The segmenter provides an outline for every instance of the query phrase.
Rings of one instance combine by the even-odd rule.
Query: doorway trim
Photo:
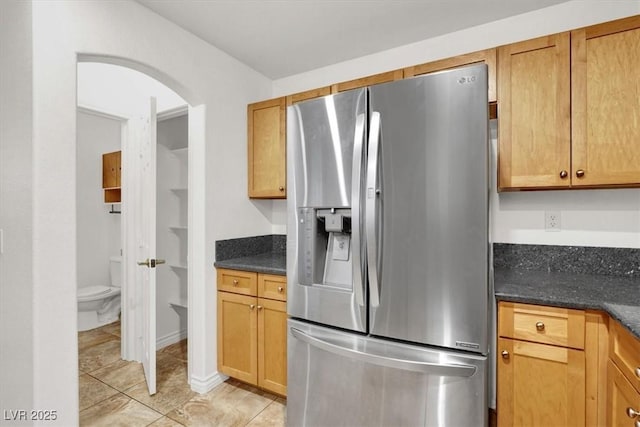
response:
[[[206,239],[206,217],[205,213],[206,203],[205,157],[206,141],[206,104],[198,104],[198,98],[188,89],[169,76],[158,70],[145,64],[130,59],[106,55],[88,54],[78,54],[76,62],[96,62],[122,66],[141,72],[167,86],[183,98],[188,104],[188,198],[188,234],[187,257],[188,276],[187,280],[188,304],[187,320],[188,348],[188,370],[189,380],[192,390],[204,394],[224,380],[216,371],[213,375],[204,375],[206,351],[205,318],[207,305],[205,295],[207,263],[205,259]],[[132,296],[140,295],[139,290],[124,286],[122,294],[122,311],[123,315],[122,338],[122,357],[129,360],[141,360],[141,354],[137,345],[136,332],[137,328],[135,316],[126,316],[135,300]],[[123,272],[125,279],[132,276],[127,271],[123,258]],[[124,239],[125,225],[123,220],[123,245],[127,244]],[[123,157],[125,175],[127,166]],[[123,201],[126,193],[126,189],[123,193]],[[126,183],[125,176],[122,183]]]

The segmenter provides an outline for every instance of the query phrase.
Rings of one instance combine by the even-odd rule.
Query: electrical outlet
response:
[[[561,220],[560,211],[545,211],[545,231],[561,231]]]

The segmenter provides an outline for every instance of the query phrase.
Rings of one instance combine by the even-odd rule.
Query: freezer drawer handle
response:
[[[442,364],[425,362],[418,360],[401,359],[388,357],[367,353],[333,344],[307,334],[295,328],[290,328],[292,335],[296,338],[320,349],[339,355],[381,366],[403,370],[442,376],[470,377],[476,372],[476,367],[471,365],[453,364]]]

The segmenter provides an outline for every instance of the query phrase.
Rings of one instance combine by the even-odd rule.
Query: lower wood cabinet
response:
[[[618,322],[612,322],[610,340],[608,370],[608,420],[607,425],[613,427],[640,427],[640,340],[633,338]]]
[[[507,302],[500,302],[498,308],[497,385],[497,404],[498,426],[578,427],[605,425],[606,405],[606,393],[607,323],[607,317],[599,313],[577,310]]]
[[[218,370],[222,373],[281,395],[286,396],[287,373],[286,352],[286,325],[287,321],[286,306],[286,280],[284,276],[270,275],[222,269],[218,269],[217,337]],[[272,295],[274,299],[245,294],[247,287],[242,286],[243,280],[249,283],[257,283],[257,295]],[[234,289],[234,283],[239,293],[227,292],[226,289]]]

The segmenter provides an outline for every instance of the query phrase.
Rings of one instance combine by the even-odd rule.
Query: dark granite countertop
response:
[[[282,252],[268,252],[259,254],[235,258],[215,262],[214,266],[218,268],[223,268],[279,275],[286,275],[286,254]]]
[[[636,338],[640,339],[640,279],[636,277],[631,277],[596,274],[580,274],[565,272],[550,272],[531,270],[505,269],[496,268],[495,273],[494,287],[496,300],[538,304],[568,308],[601,310],[606,312],[629,330]]]

